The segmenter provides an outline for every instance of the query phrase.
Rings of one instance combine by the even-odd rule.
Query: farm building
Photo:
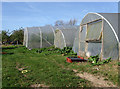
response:
[[[83,19],[81,22],[79,30],[76,34],[76,36],[74,42],[73,49],[75,53],[76,51],[78,55],[86,57],[98,55],[96,54],[99,54],[101,60],[105,59],[109,57],[111,57],[113,60],[118,59],[119,59],[119,40],[120,34],[118,34],[118,22],[120,19],[118,17],[118,13],[88,13]]]
[[[75,36],[76,31],[77,33],[78,27],[79,26],[62,26],[57,28],[56,28],[55,32],[55,36],[54,43],[55,47],[61,48],[61,49],[65,47],[72,47],[73,45],[74,40]]]
[[[23,45],[25,45],[28,49],[39,48],[48,47],[52,45],[54,45],[54,30],[52,26],[50,25],[46,25],[48,26],[38,27],[29,27],[25,28],[24,33],[24,40]]]

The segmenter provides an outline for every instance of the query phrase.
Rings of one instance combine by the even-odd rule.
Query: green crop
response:
[[[107,63],[109,63],[111,61],[111,57],[108,58],[102,61],[99,60],[99,55],[95,55],[97,56],[91,56],[88,58],[88,62],[92,62],[90,63],[94,66],[97,65],[101,65]]]
[[[38,49],[32,49],[32,50],[37,52],[35,53],[43,53],[44,55],[44,52],[46,56],[47,55],[54,53],[64,54],[65,57],[67,55],[72,56],[76,56],[78,54],[73,52],[75,51],[72,50],[72,47],[64,47],[63,49],[57,48],[53,47],[55,46],[50,46],[52,47]]]
[[[118,62],[118,66],[120,66],[120,62]]]

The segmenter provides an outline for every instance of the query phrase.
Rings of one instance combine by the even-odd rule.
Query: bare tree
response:
[[[55,22],[55,26],[60,26],[64,25],[64,24],[63,20],[58,20]]]
[[[73,25],[72,19],[70,19],[71,20],[67,23],[70,25]]]
[[[55,22],[55,26],[60,26],[67,25],[71,25],[72,26],[77,24],[77,20],[75,19],[71,19],[67,22],[62,21],[64,20],[58,20]]]
[[[77,24],[77,20],[75,19],[71,20],[73,19],[70,19],[69,24],[70,25],[76,25]]]

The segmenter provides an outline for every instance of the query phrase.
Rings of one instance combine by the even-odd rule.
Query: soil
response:
[[[100,76],[95,76],[89,73],[84,72],[82,73],[79,72],[79,74],[77,70],[73,69],[73,70],[76,74],[76,76],[78,76],[89,81],[93,84],[94,87],[118,87],[112,83],[112,82],[104,80],[106,78],[104,78]]]

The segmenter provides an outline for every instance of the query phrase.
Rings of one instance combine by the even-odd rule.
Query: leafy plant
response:
[[[73,55],[77,55],[77,53],[74,53],[72,49],[72,47],[64,47],[63,49],[59,50],[61,54],[67,55],[68,54]]]
[[[120,66],[120,62],[118,62],[118,66]]]
[[[72,50],[72,47],[64,47],[63,49],[57,48],[53,47],[55,46],[50,46],[52,47],[38,49],[34,49],[37,53],[41,53],[45,52],[45,55],[47,53],[48,54],[55,53],[64,54],[64,57],[66,55],[70,55],[75,56],[78,54],[73,52],[75,51]]]
[[[97,56],[91,56],[87,59],[89,59],[89,62],[93,63],[93,64],[98,62],[99,58],[99,55],[95,55]]]
[[[102,61],[99,61],[99,55],[95,55],[97,56],[90,56],[88,59],[88,61],[92,63],[93,66],[97,65],[101,65],[107,63],[109,63],[111,61],[111,57],[108,58]]]

